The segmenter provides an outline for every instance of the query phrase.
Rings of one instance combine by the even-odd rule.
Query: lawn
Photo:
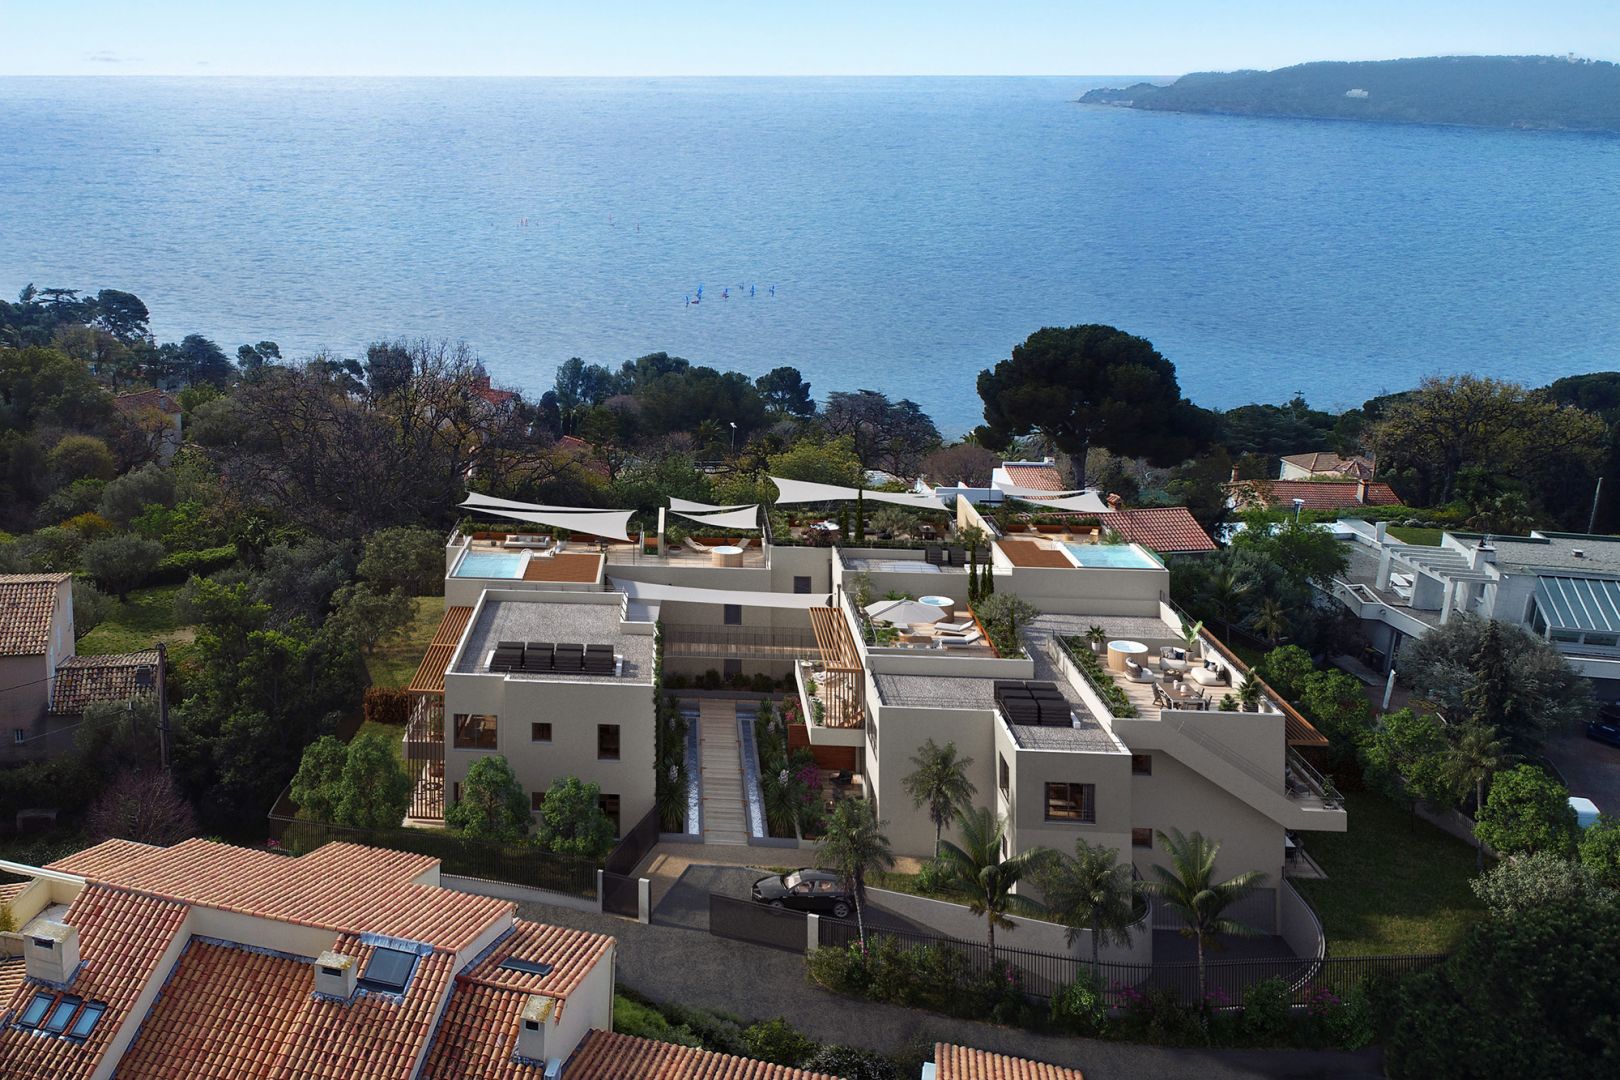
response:
[[[1428,528],[1401,526],[1390,526],[1387,531],[1391,535],[1405,543],[1417,545],[1440,546],[1443,530],[1436,528]]]
[[[439,596],[414,598],[415,614],[402,632],[381,645],[366,659],[373,686],[401,688],[408,685],[440,623],[444,614],[444,598]]]
[[[1414,817],[1403,807],[1379,795],[1364,792],[1346,795],[1349,829],[1344,834],[1313,832],[1306,837],[1307,852],[1329,876],[1327,881],[1297,880],[1294,884],[1315,909],[1324,926],[1330,956],[1447,952],[1455,948],[1469,925],[1483,916],[1483,908],[1468,885],[1475,872],[1475,855],[1471,846]]]
[[[178,625],[173,603],[181,585],[165,585],[132,591],[127,602],[112,601],[105,621],[78,640],[75,651],[82,655],[118,654],[151,648],[160,640],[172,646],[191,642],[195,636],[194,627]]]

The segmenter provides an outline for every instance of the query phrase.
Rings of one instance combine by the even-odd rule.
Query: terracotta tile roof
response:
[[[1015,567],[1028,568],[1074,568],[1074,564],[1063,552],[1053,548],[1045,547],[1033,541],[1004,539],[995,542]]]
[[[299,859],[194,838],[146,857],[102,870],[88,877],[198,905],[336,931],[374,933],[455,951],[470,945],[497,919],[511,915],[512,902],[411,883],[412,879],[431,869],[438,861],[427,856],[339,843],[329,844]]]
[[[500,940],[490,952],[462,975],[460,980],[527,996],[537,994],[562,1000],[572,993],[614,945],[614,939],[607,935],[528,921],[517,921],[512,932]],[[539,975],[500,969],[500,965],[512,957],[550,965],[553,969],[548,975]]]
[[[1060,472],[1054,465],[1044,464],[1030,464],[1004,463],[1002,467],[1015,486],[1032,489],[1057,492],[1069,490]]]
[[[16,574],[0,575],[0,656],[23,656],[42,655],[47,651],[60,583],[71,578],[70,573]]]
[[[172,415],[182,413],[183,409],[176,400],[166,392],[158,389],[149,389],[119,395],[114,398],[114,407],[126,414],[138,411],[155,408],[166,414]]]
[[[437,951],[420,959],[403,998],[361,992],[349,1003],[314,998],[311,960],[194,938],[141,1026],[140,1036],[121,1061],[117,1076],[148,1080],[209,1080],[213,1078],[288,1078],[325,1077],[337,1080],[409,1077],[423,1052],[452,973],[453,954]],[[346,935],[333,944],[336,950],[356,957],[362,971],[373,949]]]
[[[0,958],[0,1002],[10,1002],[21,986],[26,975],[26,963],[22,956]]]
[[[184,904],[94,884],[79,893],[63,920],[78,929],[82,966],[72,984],[72,994],[107,1004],[105,1015],[82,1044],[60,1038],[42,1036],[13,1025],[0,1030],[0,1075],[13,1079],[68,1080],[92,1076],[112,1040],[131,1020],[130,1011],[148,983],[160,976],[159,965],[189,913]],[[14,1013],[39,987],[24,982],[0,1006],[0,1014]]]
[[[1161,553],[1190,553],[1214,550],[1216,545],[1185,507],[1153,507],[1118,511],[1099,518],[1127,540]]]
[[[472,607],[454,606],[447,608],[439,626],[408,686],[409,693],[444,694],[444,676],[456,646],[472,614]]]
[[[103,655],[77,655],[69,658],[57,667],[51,690],[50,711],[57,715],[81,713],[87,705],[100,702],[119,702],[154,692],[156,665],[160,662],[157,650],[144,650],[125,654]],[[150,680],[144,688],[137,683],[141,671],[149,672]]]
[[[163,851],[162,847],[117,838],[109,839],[59,860],[46,864],[44,868],[70,874],[74,874],[98,880],[107,880],[137,861],[151,854]]]
[[[1357,479],[1371,479],[1373,472],[1373,463],[1365,457],[1358,455],[1346,458],[1332,452],[1314,452],[1282,456],[1281,461],[1295,466],[1313,475],[1342,475]]]
[[[1352,509],[1362,506],[1401,506],[1400,498],[1386,482],[1367,482],[1364,501],[1357,498],[1362,482],[1356,481],[1247,481],[1226,485],[1239,506],[1258,505],[1268,507],[1291,507],[1293,498],[1303,499],[1303,509]]]
[[[1083,1074],[1078,1070],[946,1043],[938,1043],[935,1048],[936,1080],[1083,1080]]]
[[[562,1071],[565,1080],[766,1080],[838,1080],[832,1076],[757,1060],[593,1029],[574,1052]],[[520,1073],[502,1073],[511,1076],[528,1075]]]

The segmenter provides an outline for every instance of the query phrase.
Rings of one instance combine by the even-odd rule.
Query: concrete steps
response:
[[[743,791],[742,772],[735,706],[727,701],[704,700],[700,706],[699,722],[702,787],[702,818],[704,843],[720,845],[747,845],[748,828]]]

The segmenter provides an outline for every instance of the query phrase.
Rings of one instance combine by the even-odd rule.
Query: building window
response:
[[[620,835],[620,797],[616,794],[604,794],[599,797],[599,806],[605,816],[612,822],[614,833],[616,840]]]
[[[796,594],[810,594],[812,580],[810,576],[794,576],[793,581],[793,592]]]
[[[1152,754],[1131,754],[1131,772],[1136,775],[1152,775]]]
[[[453,746],[457,749],[496,749],[498,719],[495,715],[477,714],[453,714]]]
[[[537,813],[542,809],[547,793],[544,791],[531,791],[531,812]]]
[[[531,722],[531,742],[552,742],[552,725],[548,722]]]
[[[23,744],[26,738],[25,729],[21,728],[15,728],[13,734],[15,744]]]
[[[998,772],[998,782],[1001,793],[1005,796],[1010,796],[1010,768],[1004,756],[998,754],[999,767]]]
[[[740,658],[727,658],[722,661],[722,673],[724,678],[729,679],[741,676],[742,672],[742,662]]]
[[[1151,849],[1153,845],[1153,828],[1132,828],[1131,833],[1131,842],[1133,847]]]
[[[725,625],[742,625],[742,609],[740,605],[732,604],[723,605],[723,620]]]
[[[1095,785],[1076,783],[1046,783],[1046,819],[1051,820],[1095,823],[1095,808],[1094,801]]]
[[[599,724],[598,729],[598,760],[620,760],[620,725],[614,724]]]

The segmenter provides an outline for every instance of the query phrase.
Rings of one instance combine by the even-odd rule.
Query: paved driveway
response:
[[[767,872],[759,869],[733,866],[693,865],[687,868],[656,905],[651,919],[656,924],[708,931],[708,896],[711,892],[746,900],[750,898],[752,884]],[[863,915],[869,925],[929,933],[934,932],[869,902]]]
[[[1570,732],[1562,732],[1548,738],[1544,754],[1563,775],[1572,795],[1588,798],[1609,815],[1620,816],[1620,749],[1586,738],[1583,728]]]
[[[690,866],[657,906],[651,926],[609,916],[531,903],[520,904],[521,917],[613,935],[620,941],[616,972],[619,982],[651,998],[727,1012],[751,1021],[780,1016],[809,1036],[823,1042],[852,1044],[887,1053],[900,1053],[916,1040],[951,1041],[1083,1069],[1089,1080],[1254,1080],[1258,1078],[1375,1080],[1380,1075],[1377,1052],[1236,1051],[1165,1048],[1057,1037],[942,1016],[924,1011],[845,998],[807,983],[803,955],[739,941],[713,938],[706,931],[709,886],[731,895],[744,894],[758,873],[740,867]]]

